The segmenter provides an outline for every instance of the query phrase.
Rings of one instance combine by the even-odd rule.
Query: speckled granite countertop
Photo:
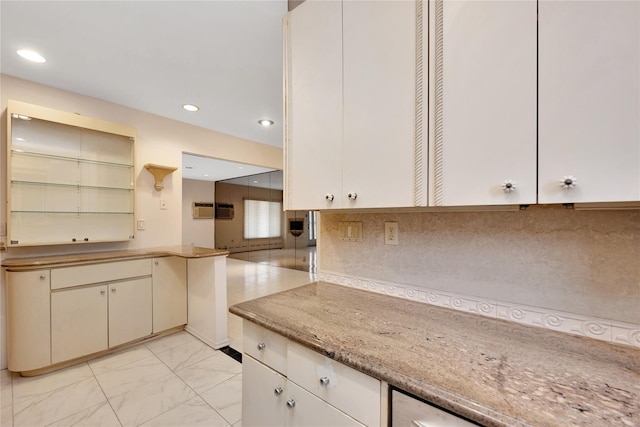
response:
[[[128,259],[148,258],[162,256],[177,256],[187,258],[194,258],[229,255],[229,251],[216,249],[176,245],[178,246],[170,246],[131,250],[99,252],[92,252],[42,257],[4,259],[1,265],[10,270],[17,271],[34,269],[35,268],[47,268],[60,267],[70,265],[87,264],[99,262],[104,262]]]
[[[231,312],[381,380],[486,426],[640,426],[640,350],[457,311],[326,283],[320,282],[231,306]]]

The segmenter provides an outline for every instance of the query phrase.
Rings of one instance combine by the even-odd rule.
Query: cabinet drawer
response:
[[[287,355],[287,339],[283,336],[277,334],[251,322],[245,320],[243,323],[243,351],[257,360],[277,371],[285,375],[287,367],[286,359]]]
[[[295,383],[366,425],[380,425],[380,381],[304,347],[296,343],[290,342],[287,353],[287,373],[289,380]]]
[[[108,262],[97,264],[60,268],[51,270],[51,289],[58,289],[94,283],[98,283],[119,280],[129,278],[151,275],[152,270],[151,259],[141,259],[135,260]]]

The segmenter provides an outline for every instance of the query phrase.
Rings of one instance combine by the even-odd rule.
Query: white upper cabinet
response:
[[[640,2],[636,0],[610,1],[568,1],[546,0],[539,3],[539,203],[607,202],[640,201]],[[573,188],[569,185],[562,187],[560,181],[578,179]]]
[[[425,113],[427,81],[427,45],[421,41],[427,25],[422,13],[422,2],[404,1],[327,2],[307,0],[291,12],[285,23],[286,34],[285,107],[287,122],[285,141],[286,209],[319,209],[426,206],[426,150],[422,148],[426,137]]]
[[[343,1],[343,55],[344,81],[343,104],[344,108],[343,131],[343,183],[340,201],[343,207],[399,207],[425,205],[427,200],[416,202],[416,194],[421,191],[422,181],[417,187],[415,179],[427,173],[426,165],[416,173],[416,146],[422,148],[422,134],[416,135],[416,130],[426,126],[421,116],[416,124],[416,114],[422,114],[422,103],[416,108],[416,79],[427,78],[428,74],[426,56],[424,60],[424,71],[416,57],[416,39],[420,30],[416,30],[416,3],[411,1]],[[354,201],[348,198],[348,193],[355,193],[358,197]]]
[[[285,118],[286,122],[285,139],[285,208],[289,210],[298,209],[325,209],[332,206],[332,202],[325,199],[325,193],[337,196],[341,193],[342,165],[342,29],[341,21],[342,7],[339,1],[322,2],[308,0],[293,11],[285,21]]]
[[[449,1],[431,2],[431,19],[430,24],[432,53],[431,130],[431,179],[430,206],[441,206],[533,204],[536,198],[536,0],[517,1]]]

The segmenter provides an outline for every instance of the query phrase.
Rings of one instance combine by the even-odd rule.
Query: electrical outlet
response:
[[[162,210],[166,210],[167,208],[167,204],[166,200],[162,199],[160,201],[160,209]]]
[[[398,245],[398,239],[399,235],[398,228],[398,222],[385,222],[385,245]]]

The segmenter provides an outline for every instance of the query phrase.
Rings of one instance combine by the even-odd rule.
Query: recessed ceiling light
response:
[[[200,108],[198,106],[191,104],[183,104],[182,107],[185,110],[190,112],[194,112],[199,111]]]
[[[33,62],[42,63],[46,62],[46,59],[38,53],[37,52],[25,49],[21,49],[17,51],[17,54],[26,59]]]
[[[209,175],[208,174],[204,174],[204,177],[208,177]]]
[[[274,124],[274,121],[266,119],[262,119],[258,121],[259,124],[266,127],[270,126]]]
[[[260,182],[256,180],[254,180],[253,183],[257,183],[256,184]]]

